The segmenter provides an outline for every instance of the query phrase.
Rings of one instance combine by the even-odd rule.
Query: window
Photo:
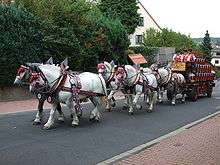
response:
[[[143,35],[136,35],[135,38],[135,43],[138,45],[143,43]]]
[[[215,60],[215,64],[219,64],[219,60]]]
[[[139,26],[144,26],[144,18],[143,17],[139,17],[138,27]]]

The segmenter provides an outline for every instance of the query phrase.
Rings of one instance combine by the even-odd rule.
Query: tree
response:
[[[98,6],[103,13],[108,17],[112,19],[119,19],[121,22],[125,27],[128,33],[129,34],[130,34],[134,33],[135,29],[137,26],[140,18],[138,13],[137,12],[138,9],[137,2],[136,0],[110,0],[112,1],[106,0],[101,0],[101,1]]]
[[[145,32],[144,42],[143,45],[149,47],[175,47],[175,48],[177,52],[188,49],[194,49],[195,47],[195,45],[190,37],[180,33],[175,32],[171,30],[165,28],[160,31],[154,30],[155,29],[150,29]]]
[[[203,41],[201,45],[201,49],[203,53],[203,58],[208,59],[206,60],[211,61],[211,52],[212,48],[211,44],[211,40],[209,36],[208,30],[207,30],[204,39],[203,37]]]
[[[31,12],[35,15],[43,20],[45,24],[44,33],[44,39],[45,45],[47,49],[58,61],[65,57],[69,57],[69,62],[71,69],[76,70],[91,71],[95,69],[96,63],[100,60],[109,60],[114,59],[123,60],[123,55],[129,44],[127,33],[124,27],[119,20],[115,19],[111,19],[104,16],[96,5],[93,5],[86,0],[55,0],[51,1],[39,0],[17,0],[17,5],[25,7]]]

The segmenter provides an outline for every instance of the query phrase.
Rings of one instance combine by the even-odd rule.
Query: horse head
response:
[[[106,82],[108,82],[112,81],[113,77],[114,79],[115,73],[115,66],[114,61],[112,61],[109,63],[105,61],[103,63],[99,63],[97,66],[97,69],[98,73],[102,75]]]
[[[124,66],[118,66],[115,74],[115,79],[117,84],[121,84],[126,77],[126,73],[125,68]]]
[[[27,84],[29,83],[28,80],[30,78],[31,74],[32,73],[37,71],[38,70],[38,66],[42,64],[38,63],[27,63],[24,65],[22,65],[18,68],[16,76],[14,83],[15,84],[21,85],[22,84]]]

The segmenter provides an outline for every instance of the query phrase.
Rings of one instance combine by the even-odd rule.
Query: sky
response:
[[[148,11],[162,28],[168,28],[173,30],[184,34],[189,35],[194,38],[200,37],[204,37],[206,30],[208,30],[211,37],[220,37],[220,0],[139,0],[145,7]]]

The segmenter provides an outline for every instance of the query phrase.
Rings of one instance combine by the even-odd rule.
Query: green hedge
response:
[[[43,34],[41,30],[41,24],[39,20],[38,20],[31,14],[22,9],[12,6],[0,5],[0,63],[0,86],[8,86],[12,85],[14,79],[16,74],[16,70],[20,64],[22,64],[25,62],[38,62],[42,58],[43,46],[42,47]]]

